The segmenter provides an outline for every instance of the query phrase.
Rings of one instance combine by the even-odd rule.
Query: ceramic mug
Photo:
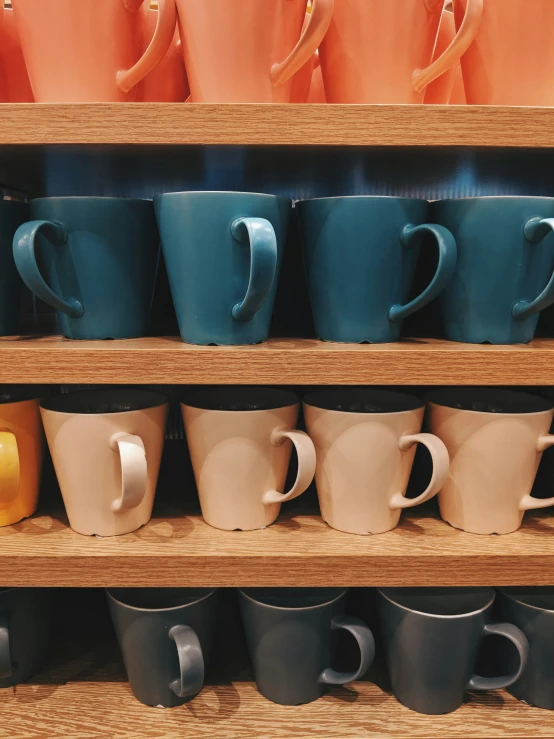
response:
[[[39,400],[33,397],[35,391],[20,389],[0,391],[0,526],[10,525],[32,515],[37,508],[42,466],[44,441],[39,408]]]
[[[317,335],[323,340],[338,342],[392,342],[398,340],[403,319],[428,303],[447,286],[456,265],[456,243],[450,232],[444,227],[428,222],[429,206],[428,201],[394,197],[355,196],[351,197],[322,198],[297,202],[295,209],[298,215],[309,290]],[[438,265],[432,281],[420,295],[408,302],[424,233],[430,233],[437,243],[439,255]]]
[[[73,339],[135,338],[146,335],[152,303],[159,257],[159,241],[152,201],[97,197],[62,197],[58,198],[42,198],[31,201],[30,209],[31,221],[19,227],[13,239],[13,252],[17,268],[25,283],[34,294],[56,310],[63,335]],[[44,272],[44,278],[37,263],[37,249],[41,254]]]
[[[320,46],[322,69],[327,99],[331,103],[379,103],[398,104],[423,103],[425,86],[455,66],[478,32],[484,0],[466,0],[464,19],[452,44],[439,58],[432,62],[433,53],[445,0],[337,0],[329,29]]]
[[[228,192],[185,192],[160,195],[155,198],[155,206],[172,296],[183,341],[195,344],[252,344],[267,340],[292,206],[290,199],[270,195]]]
[[[0,688],[5,688],[24,682],[38,673],[43,665],[50,643],[50,632],[54,600],[53,589],[39,587],[37,588],[0,588]]]
[[[177,0],[178,15],[185,60],[193,102],[220,103],[254,102],[265,103],[289,102],[291,89],[290,80],[314,54],[327,30],[333,12],[334,0],[314,0],[309,21],[303,29],[308,0],[275,0],[260,2],[256,0],[209,0]]]
[[[342,388],[337,390],[325,390],[308,394],[304,399],[304,415],[308,433],[314,444],[317,458],[316,483],[322,517],[332,528],[355,534],[376,534],[391,530],[398,524],[402,509],[412,507],[432,498],[442,487],[448,475],[449,462],[448,453],[443,443],[435,436],[421,432],[425,406],[418,398],[399,393],[362,388]],[[426,490],[417,497],[410,499],[405,496],[418,442],[424,444],[430,452],[433,464],[432,478]]]
[[[554,505],[554,498],[540,499],[530,496],[543,451],[554,444],[554,436],[549,433],[554,414],[552,404],[538,396],[489,388],[463,388],[432,391],[427,397],[429,430],[443,441],[450,455],[450,468],[448,477],[438,496],[441,517],[456,528],[479,534],[504,534],[512,532],[520,527],[526,510],[532,510]]]
[[[29,218],[29,207],[27,203],[0,199],[0,336],[12,335],[18,333],[20,313],[20,301],[22,282],[17,270],[14,259],[12,243],[15,232]]]
[[[458,258],[454,272],[447,289],[440,295],[441,311],[447,339],[469,343],[509,344],[532,341],[540,312],[554,301],[554,198],[517,196],[494,196],[445,200],[432,203],[431,211],[432,219],[449,229],[455,237],[458,249]]]
[[[0,22],[0,73],[3,83],[0,89],[0,99],[4,102],[33,102],[34,99],[25,62],[23,55],[19,33],[12,7],[3,7],[3,18]]]
[[[140,57],[140,24],[136,18],[144,0],[39,0],[14,0],[13,5],[26,64],[36,102],[107,102],[132,101],[136,92],[127,94],[162,61],[172,42],[176,24],[175,0],[159,0],[159,21],[152,41],[145,53]]]
[[[312,442],[304,432],[296,430],[299,408],[299,398],[289,391],[255,387],[227,387],[207,390],[192,394],[182,404],[183,420],[203,516],[207,523],[216,528],[228,530],[250,530],[264,528],[274,522],[279,514],[281,504],[297,497],[305,491],[313,480],[315,469],[315,451]],[[293,444],[298,456],[298,474],[291,490],[283,494]]]
[[[118,588],[106,590],[109,608],[132,691],[138,700],[147,705],[159,707],[174,707],[189,701],[201,691],[211,650],[218,597],[218,590],[175,588]]]
[[[425,90],[424,104],[466,104],[461,67],[460,63],[456,63],[453,67],[430,83]],[[445,7],[442,14],[437,38],[433,55],[433,62],[437,60],[449,47],[454,41],[456,34],[456,30],[453,11],[451,7]]]
[[[491,623],[491,612],[495,594],[493,588],[390,588],[378,590],[379,613],[386,659],[395,697],[408,708],[423,714],[434,715],[452,712],[461,706],[466,690],[496,690],[509,686],[519,678],[527,663],[528,643],[523,632],[511,623]],[[474,674],[479,647],[483,638],[490,635],[503,636],[515,646],[518,653],[517,664],[511,673],[498,677],[484,677]]]
[[[164,440],[168,404],[163,396],[148,391],[119,389],[82,391],[49,398],[41,402],[41,414],[49,447],[71,528],[81,534],[107,536],[123,534],[138,529],[150,520],[156,488]]]
[[[365,623],[345,613],[347,590],[324,588],[303,589],[295,588],[239,589],[239,602],[249,652],[258,689],[270,701],[283,705],[297,705],[311,702],[322,696],[327,685],[343,685],[357,680],[365,674],[373,662],[375,650],[373,635]],[[332,668],[332,635],[340,630],[348,632],[356,641],[360,652],[360,664],[354,672],[340,672]]]

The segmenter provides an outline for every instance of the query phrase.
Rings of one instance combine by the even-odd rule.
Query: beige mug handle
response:
[[[276,446],[281,445],[286,439],[290,439],[293,443],[296,449],[298,460],[298,472],[294,485],[288,493],[284,494],[274,491],[267,491],[263,496],[262,501],[264,505],[279,504],[292,500],[302,494],[309,486],[314,478],[316,466],[316,454],[314,445],[310,437],[302,431],[279,428],[274,430],[271,436],[271,443]]]
[[[433,465],[431,480],[426,490],[420,495],[412,499],[407,498],[400,492],[394,494],[389,503],[389,509],[401,509],[414,507],[432,498],[438,493],[445,483],[449,473],[450,461],[448,451],[444,443],[436,435],[425,433],[402,436],[399,441],[399,447],[403,452],[409,449],[416,443],[421,443],[425,445],[430,453]]]
[[[121,432],[113,435],[110,440],[110,448],[115,452],[119,452],[121,464],[122,489],[121,496],[112,502],[111,507],[112,512],[117,513],[128,511],[140,505],[146,492],[147,480],[147,464],[144,443],[139,436]]]
[[[535,498],[530,495],[526,495],[521,500],[518,507],[519,511],[533,510],[548,507],[554,505],[554,497],[543,499]],[[554,445],[554,435],[548,434],[540,436],[537,443],[537,451],[542,452]]]

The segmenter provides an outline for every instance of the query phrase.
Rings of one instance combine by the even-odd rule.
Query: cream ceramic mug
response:
[[[398,523],[402,509],[415,506],[431,498],[438,493],[448,475],[449,458],[445,445],[435,436],[421,432],[424,413],[424,403],[416,397],[400,393],[363,388],[342,388],[315,392],[304,397],[304,414],[308,432],[315,446],[317,459],[316,484],[323,519],[332,527],[345,532],[359,534],[377,534],[392,530]],[[430,452],[433,464],[432,477],[427,489],[416,498],[410,499],[405,496],[418,442],[424,444]]]
[[[548,434],[554,414],[553,404],[537,396],[517,392],[481,388],[440,389],[427,395],[429,429],[444,442],[450,454],[450,472],[439,495],[439,505],[442,518],[456,528],[479,534],[505,534],[520,528],[525,511],[554,505],[554,497],[541,500],[530,495],[543,451],[554,444],[554,435]]]
[[[41,402],[41,413],[46,436],[71,528],[81,534],[107,536],[123,534],[137,529],[148,522],[151,516],[163,447],[167,412],[167,404],[164,397],[153,392],[130,389],[94,390],[71,393],[46,399]]]
[[[228,530],[251,530],[264,528],[274,522],[279,514],[281,503],[294,499],[304,492],[313,480],[315,469],[315,452],[312,442],[304,432],[296,430],[299,411],[299,399],[295,394],[283,390],[255,387],[228,387],[209,389],[190,395],[182,405],[184,425],[203,516],[207,523],[216,528]],[[283,494],[293,444],[298,456],[298,472],[296,480],[290,491]]]

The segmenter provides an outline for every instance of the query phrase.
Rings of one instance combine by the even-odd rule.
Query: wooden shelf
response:
[[[274,339],[256,346],[224,347],[202,347],[183,343],[178,337],[153,338],[119,341],[71,341],[58,337],[34,338],[11,337],[0,339],[0,383],[195,384],[273,384],[462,385],[554,385],[554,339],[538,339],[528,345],[496,346],[461,344],[431,339],[413,339],[394,344],[364,345],[326,343],[311,339]]]
[[[340,105],[280,105],[132,104],[1,104],[0,109],[0,144],[30,144],[34,145],[77,144],[246,145],[421,146],[553,147],[554,143],[554,108],[483,107],[478,106]]]

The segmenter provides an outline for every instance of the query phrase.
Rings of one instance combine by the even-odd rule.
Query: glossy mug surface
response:
[[[148,522],[151,516],[163,448],[168,404],[163,396],[148,391],[119,389],[80,391],[42,400],[41,413],[47,440],[71,528],[81,534],[107,536],[122,534],[136,530]]]
[[[183,341],[199,345],[220,344],[252,344],[267,340],[292,207],[290,199],[265,194],[227,192],[182,192],[155,196],[155,206],[172,296]]]
[[[183,420],[203,516],[207,523],[216,528],[231,530],[250,530],[264,528],[274,522],[279,514],[281,504],[301,495],[312,482],[315,471],[315,451],[312,442],[305,433],[296,429],[299,410],[299,398],[288,391],[260,388],[228,387],[192,393],[182,404]],[[283,493],[293,445],[298,455],[298,472],[296,481],[290,491]]]
[[[432,204],[431,213],[432,219],[450,230],[456,238],[458,257],[453,276],[440,298],[445,333],[449,340],[471,343],[509,344],[532,341],[540,312],[554,302],[554,198],[534,197],[486,197],[438,201]]]
[[[30,211],[31,221],[19,227],[13,239],[13,253],[19,273],[31,291],[49,305],[55,308],[63,336],[74,339],[136,338],[146,335],[152,303],[159,256],[159,239],[152,202],[145,200],[93,197],[64,197],[60,198],[43,198],[31,201]],[[40,271],[37,260],[39,253],[44,275]]]
[[[20,36],[12,7],[3,7],[3,17],[0,21],[0,98],[3,102],[35,102],[21,46]]]
[[[554,436],[549,433],[554,414],[552,404],[538,396],[489,388],[462,388],[432,391],[427,397],[429,430],[443,441],[450,455],[450,469],[448,477],[439,494],[439,505],[442,518],[455,527],[472,533],[483,534],[507,534],[520,527],[526,510],[532,510],[554,505],[554,497],[543,499],[532,497],[531,492],[543,451],[554,444]]]
[[[185,102],[190,94],[183,58],[182,47],[178,27],[176,27],[173,39],[167,52],[159,64],[139,83],[137,93],[137,101],[144,102]],[[158,20],[158,10],[154,8],[149,8],[146,2],[141,9],[142,50],[145,51],[153,38]]]
[[[458,61],[453,67],[430,83],[425,90],[424,104],[465,104],[466,102],[461,66]],[[454,16],[452,9],[444,9],[442,15],[437,38],[433,55],[433,62],[440,57],[455,39],[456,31]]]
[[[13,238],[16,231],[29,217],[29,207],[27,203],[7,200],[0,200],[0,336],[17,334],[20,321],[20,302],[22,282],[15,264],[13,252]]]
[[[437,437],[421,432],[425,406],[418,398],[404,394],[363,388],[342,388],[337,390],[322,390],[307,395],[304,399],[304,415],[308,432],[316,448],[316,483],[322,517],[333,528],[353,534],[376,534],[388,531],[398,524],[402,509],[412,507],[428,500],[438,493],[447,478],[449,462],[447,449]],[[408,499],[405,495],[418,442],[428,447],[433,463],[432,479],[427,489],[416,498]]]
[[[429,206],[428,201],[394,197],[352,196],[299,201],[294,208],[298,214],[307,279],[317,335],[323,340],[338,342],[393,342],[399,339],[403,319],[428,303],[447,286],[456,265],[456,244],[451,234],[446,228],[429,222]],[[424,233],[430,233],[437,243],[439,254],[437,270],[430,284],[419,296],[408,302]]]

